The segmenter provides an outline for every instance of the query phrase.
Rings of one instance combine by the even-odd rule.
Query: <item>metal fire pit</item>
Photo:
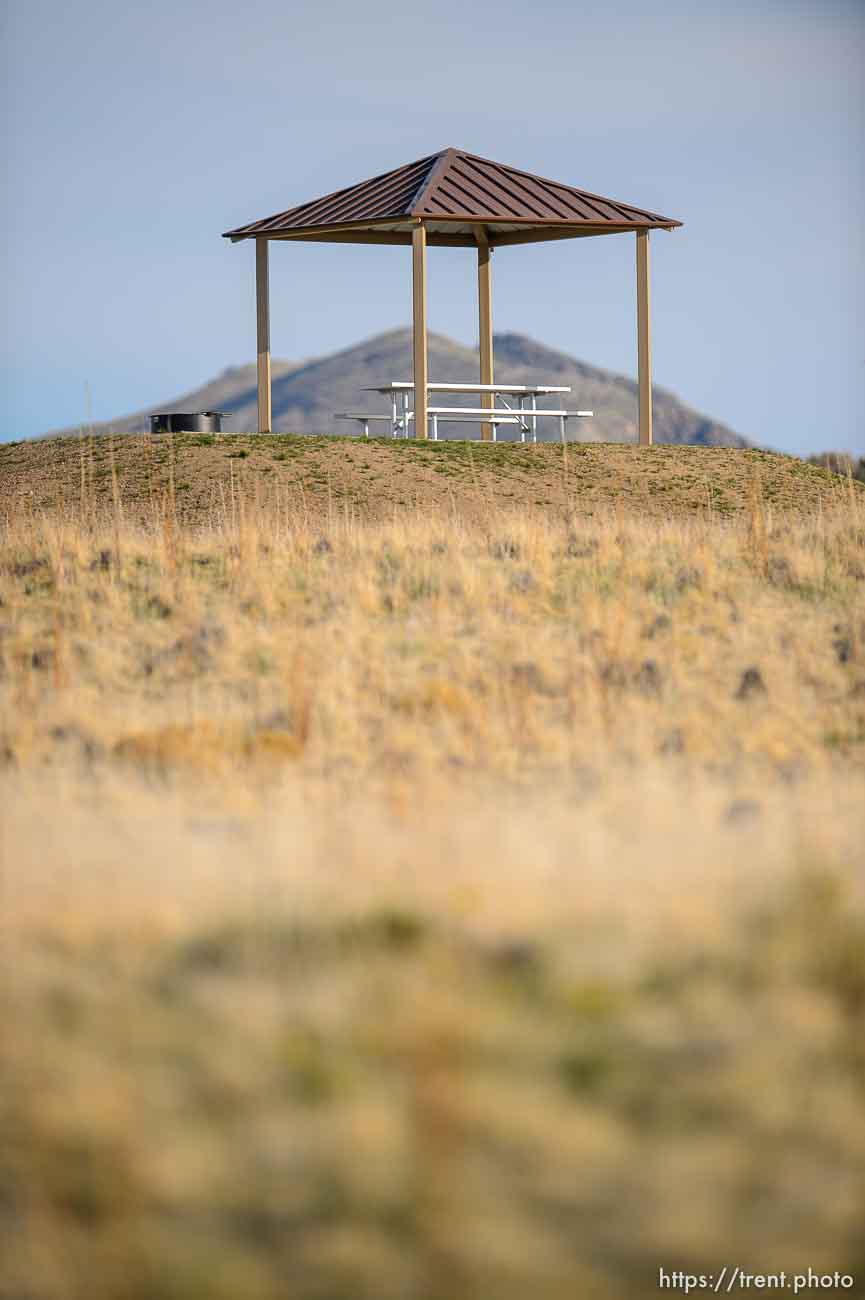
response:
[[[222,418],[230,413],[222,411],[206,411],[194,413],[174,412],[158,413],[150,416],[151,433],[184,432],[217,433],[222,431]]]

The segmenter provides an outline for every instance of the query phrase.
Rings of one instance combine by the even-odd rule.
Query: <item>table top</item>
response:
[[[562,393],[569,393],[573,390],[568,386],[535,385],[429,382],[427,386],[428,391],[480,393],[493,393],[509,395],[540,395]],[[384,394],[401,391],[414,391],[414,381],[395,381],[384,385],[369,387],[362,390]]]

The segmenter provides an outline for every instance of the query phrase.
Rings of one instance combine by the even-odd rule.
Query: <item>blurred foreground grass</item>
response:
[[[256,514],[185,534],[166,513],[146,531],[114,518],[7,520],[0,545],[0,852],[3,872],[3,1090],[0,1156],[0,1295],[6,1300],[404,1300],[622,1300],[655,1294],[659,1269],[846,1270],[865,1282],[865,888],[865,514],[852,490],[831,512],[772,517],[755,492],[749,519],[651,523],[622,511],[591,519],[494,512],[478,523],[440,515],[319,530]]]

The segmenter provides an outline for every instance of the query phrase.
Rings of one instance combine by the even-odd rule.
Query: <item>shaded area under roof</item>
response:
[[[333,242],[410,244],[412,228],[423,222],[429,244],[474,246],[480,234],[491,246],[650,229],[674,229],[681,221],[541,177],[455,149],[446,149],[378,176],[225,233],[233,241],[258,237]]]

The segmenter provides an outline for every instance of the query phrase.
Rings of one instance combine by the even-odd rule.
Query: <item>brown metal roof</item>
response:
[[[482,226],[491,245],[654,228],[670,229],[682,225],[680,221],[527,173],[522,170],[449,148],[360,183],[225,233],[234,240],[265,236],[272,238],[356,242],[409,243],[412,227],[420,221],[427,227],[429,243],[467,245],[476,243],[475,227]]]

